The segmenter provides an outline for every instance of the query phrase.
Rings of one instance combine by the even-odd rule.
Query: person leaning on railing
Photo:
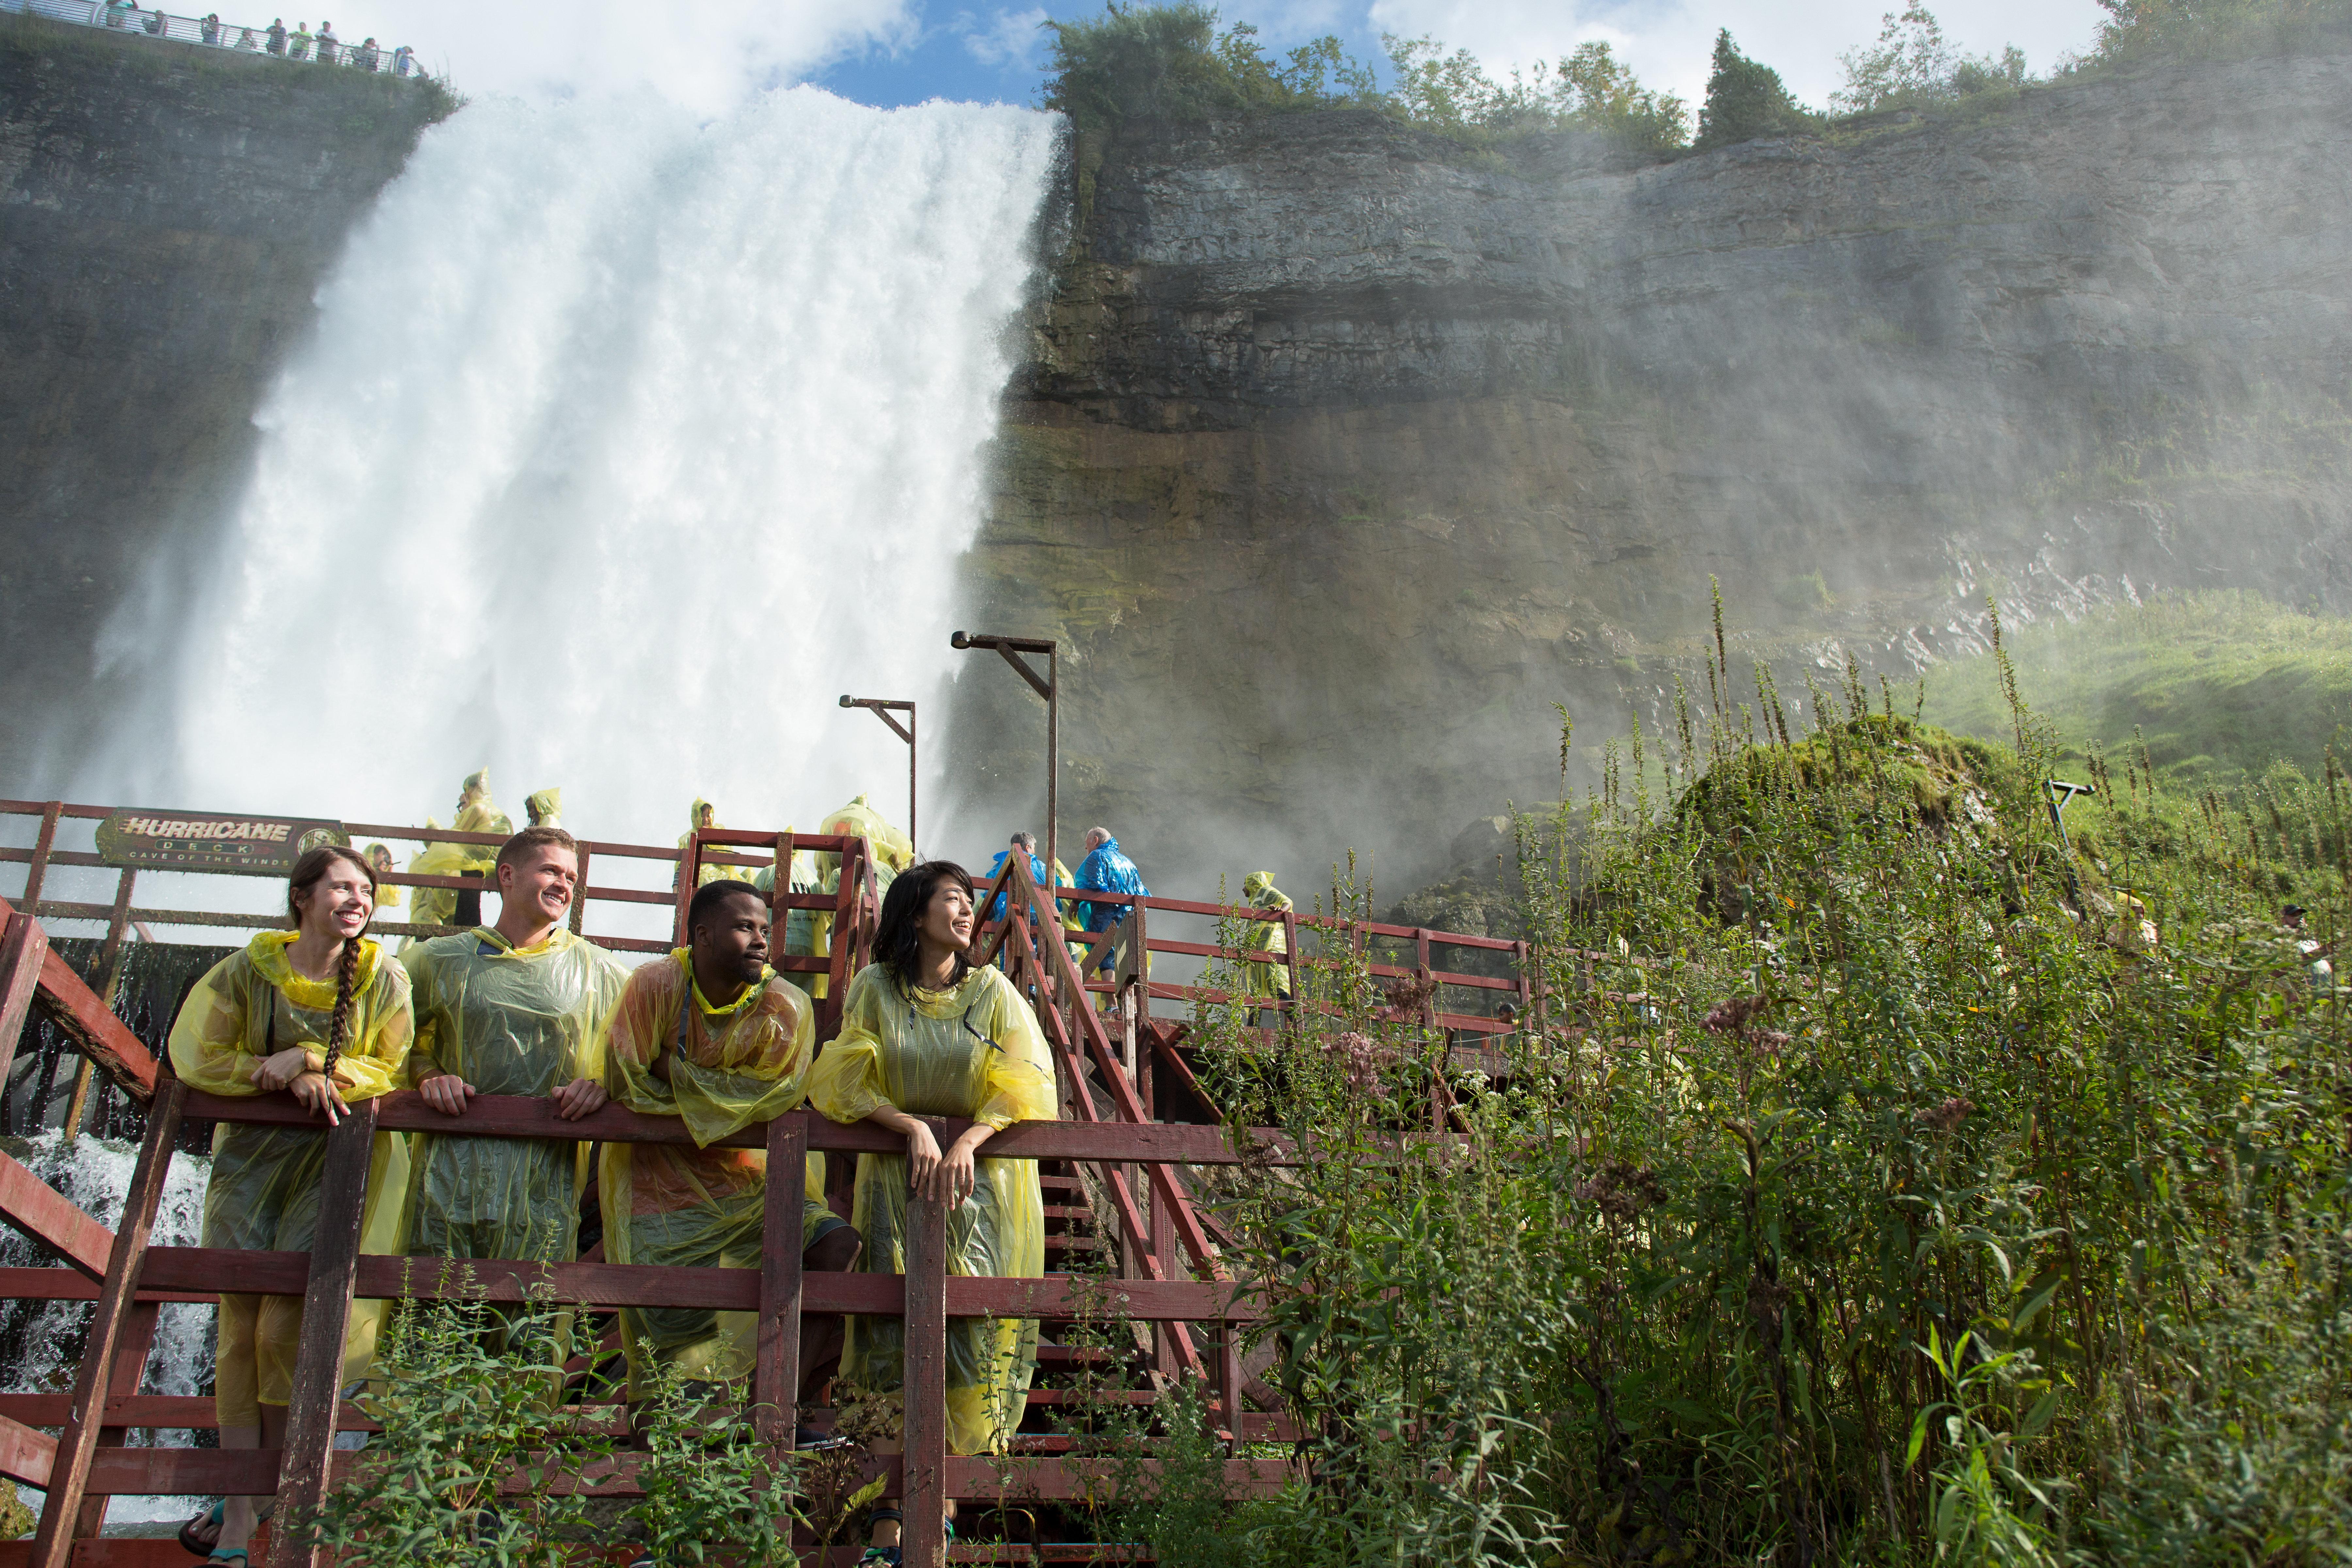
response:
[[[288,1089],[327,1126],[350,1101],[376,1097],[396,1086],[411,1047],[413,1026],[409,977],[364,931],[375,908],[376,881],[367,860],[348,847],[324,847],[306,853],[292,868],[287,902],[295,931],[264,932],[204,975],[179,1011],[168,1042],[173,1070],[190,1089],[239,1098]],[[222,1122],[215,1132],[202,1234],[204,1247],[307,1252],[313,1243],[327,1144],[323,1130]],[[231,1293],[219,1298],[215,1375],[216,1419],[223,1448],[281,1447],[303,1313],[302,1298]],[[390,1254],[396,1247],[406,1162],[403,1139],[382,1132],[373,1141],[362,1224],[362,1251]],[[182,1529],[183,1543],[216,1562],[241,1563],[257,1521],[251,1499],[229,1498]],[[346,1383],[367,1377],[384,1303],[354,1302],[342,1375]]]
[[[719,880],[694,894],[687,917],[689,944],[633,971],[613,1017],[606,1049],[606,1089],[614,1101],[643,1114],[679,1118],[692,1143],[604,1143],[598,1177],[607,1258],[614,1263],[687,1268],[758,1268],[761,1258],[768,1169],[764,1149],[710,1146],[717,1141],[799,1108],[814,1051],[814,1005],[767,963],[772,918],[764,896],[742,882]],[[675,1368],[698,1400],[720,1399],[753,1372],[758,1314],[698,1308],[623,1307],[619,1315],[633,1402],[646,1396],[648,1363]],[[826,1272],[847,1271],[860,1252],[859,1237],[824,1204],[824,1156],[806,1158],[800,1232],[803,1268]],[[840,1360],[843,1324],[834,1314],[805,1320],[797,1397],[806,1405]],[[803,1427],[796,1436],[801,1447],[835,1446],[824,1435]]]
[[[949,1204],[947,1268],[953,1276],[1041,1278],[1044,1271],[1044,1209],[1035,1160],[976,1158],[990,1136],[1018,1121],[1056,1119],[1056,1099],[1050,1056],[1031,1007],[1001,971],[972,967],[967,956],[974,924],[972,881],[961,866],[932,860],[901,873],[884,898],[874,941],[877,961],[856,975],[845,1000],[840,1033],[817,1058],[807,1088],[811,1106],[837,1123],[869,1120],[907,1138],[907,1153],[859,1155],[852,1222],[867,1245],[862,1272],[904,1274],[909,1186]],[[1035,1362],[1035,1321],[956,1319],[946,1329],[948,1447],[958,1455],[1003,1451],[1023,1419]],[[904,1321],[852,1318],[842,1377],[866,1389],[897,1389],[904,1381]],[[901,1513],[889,1504],[876,1510],[866,1563],[898,1563]],[[974,1124],[942,1152],[923,1116],[970,1118]]]
[[[626,980],[626,970],[611,955],[563,926],[578,882],[578,843],[561,828],[530,827],[509,838],[494,863],[501,910],[497,924],[412,944],[401,954],[414,987],[417,1040],[409,1060],[410,1078],[429,1109],[460,1117],[473,1094],[547,1096],[564,1121],[576,1121],[605,1104],[602,1057],[604,1029]],[[417,1133],[413,1141],[403,1252],[411,1257],[568,1262],[573,1260],[590,1145],[560,1140]],[[559,1366],[568,1345],[568,1319],[558,1317],[549,1352]]]

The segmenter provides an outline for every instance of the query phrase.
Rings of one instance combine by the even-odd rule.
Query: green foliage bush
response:
[[[1407,119],[1455,134],[1542,129],[1580,129],[1606,134],[1638,151],[1660,155],[1680,150],[1688,140],[1688,110],[1681,99],[1643,89],[1630,67],[1616,59],[1607,41],[1588,41],[1554,65],[1538,58],[1524,78],[1515,72],[1507,83],[1496,81],[1466,49],[1447,55],[1433,38],[1407,39],[1382,35],[1395,79],[1387,101]]]
[[[2352,756],[2352,620],[2294,610],[2251,592],[2220,591],[2104,606],[2072,621],[2054,618],[2011,631],[2007,649],[2058,740],[2074,752],[2145,753],[2160,779],[2238,784],[2260,778],[2274,761],[2289,761],[2308,776],[2320,773],[2327,749]],[[1983,736],[2004,735],[2011,726],[1994,660],[1969,658],[1933,671],[1927,689],[1927,714],[1953,730]]]
[[[1714,47],[1712,67],[1694,149],[1703,151],[1763,138],[1806,134],[1818,129],[1818,121],[1793,100],[1775,70],[1740,54],[1727,28],[1719,30]]]
[[[2000,57],[1964,58],[1945,38],[1938,20],[1916,0],[1903,14],[1885,13],[1880,36],[1873,47],[1840,55],[1845,82],[1830,99],[1832,109],[1848,113],[1944,103],[1981,90],[2021,86],[2026,79],[2025,56],[2015,45],[2006,46]]]
[[[1267,56],[1256,42],[1256,28],[1244,22],[1217,32],[1217,11],[1191,0],[1171,5],[1111,3],[1098,19],[1076,22],[1046,21],[1052,56],[1042,103],[1066,114],[1080,131],[1104,128],[1129,116],[1192,121],[1223,114],[1290,110],[1374,100],[1379,93],[1370,70],[1343,54],[1336,37],[1327,36],[1294,48],[1280,62]]]
[[[1235,1512],[1203,1561],[1278,1564],[1681,1563],[2339,1563],[2352,1528],[2346,1423],[2352,1418],[2352,1170],[2345,999],[2318,958],[2351,919],[2340,778],[2192,805],[2163,826],[2163,855],[2063,858],[2040,784],[2056,761],[2046,728],[2019,701],[2005,748],[1942,738],[1865,694],[1858,673],[1811,695],[1812,730],[1797,730],[1760,672],[1754,706],[1736,700],[1721,658],[1697,710],[1679,702],[1663,768],[1638,734],[1583,811],[1521,820],[1523,907],[1549,992],[1487,1078],[1425,1026],[1411,986],[1379,983],[1344,936],[1323,946],[1309,974],[1321,1011],[1269,1039],[1212,1007],[1195,1017],[1213,1092],[1234,1121],[1276,1124],[1314,1152],[1303,1166],[1243,1166],[1221,1199],[1240,1240],[1227,1256],[1267,1291],[1273,1383],[1302,1431],[1303,1478],[1281,1498]],[[2160,793],[2143,770],[2099,768],[2097,806],[2112,837],[2147,827]],[[2303,889],[2306,931],[2274,924],[2281,875]],[[1182,1476],[1170,1479],[1170,1530],[1200,1530]]]

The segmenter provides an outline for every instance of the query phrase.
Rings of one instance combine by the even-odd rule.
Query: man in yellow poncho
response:
[[[436,842],[412,859],[408,870],[413,875],[469,877],[478,881],[494,866],[497,852],[482,845]],[[453,832],[509,835],[512,830],[509,819],[494,805],[485,768],[471,773],[462,782]],[[416,923],[472,927],[480,924],[480,897],[478,891],[425,887],[419,889],[413,908]],[[427,828],[437,825],[428,816]]]
[[[562,827],[562,791],[560,787],[551,787],[531,793],[526,799],[528,826]]]
[[[866,1244],[863,1271],[903,1274],[909,1181],[948,1202],[948,1268],[955,1276],[1042,1277],[1044,1260],[1043,1203],[1035,1160],[977,1158],[989,1137],[1018,1121],[1055,1119],[1056,1097],[1050,1056],[1032,1009],[1001,971],[971,967],[966,956],[974,925],[972,884],[961,868],[936,860],[914,867],[895,880],[877,921],[876,962],[858,973],[845,1000],[841,1034],[821,1053],[807,1085],[811,1107],[838,1123],[870,1120],[907,1139],[908,1152],[859,1155],[853,1221]],[[958,1454],[1003,1452],[1023,1418],[1035,1360],[1034,1321],[956,1319],[948,1325],[946,1380],[950,1449]],[[898,1319],[852,1319],[842,1368],[844,1378],[872,1390],[904,1384],[904,1329]],[[923,1116],[971,1118],[973,1123],[942,1151]],[[877,1549],[895,1547],[896,1525],[877,1523]]]
[[[408,976],[364,931],[375,910],[376,882],[365,857],[331,845],[305,853],[292,869],[288,895],[292,931],[267,931],[205,973],[181,1007],[168,1042],[173,1070],[193,1089],[241,1098],[288,1089],[320,1119],[313,1127],[218,1123],[205,1197],[202,1246],[235,1249],[308,1251],[315,1236],[330,1127],[349,1102],[377,1097],[397,1085],[411,1047],[413,1023]],[[301,1297],[226,1293],[220,1297],[215,1364],[216,1421],[226,1448],[278,1447],[282,1443],[305,1303]],[[398,1134],[378,1133],[373,1141],[362,1231],[363,1252],[395,1252],[406,1166],[405,1142]],[[229,1499],[182,1530],[183,1543],[220,1562],[244,1555],[256,1519],[249,1499]],[[368,1377],[384,1303],[354,1302],[345,1345],[344,1384]]]
[[[1287,941],[1284,924],[1278,921],[1250,921],[1244,947],[1250,959],[1243,970],[1244,990],[1253,998],[1274,998],[1284,1004],[1292,998],[1291,969],[1287,962]],[[1278,914],[1292,910],[1294,902],[1275,886],[1270,871],[1250,872],[1242,885],[1245,900],[1255,909]],[[1261,1016],[1268,1027],[1278,1022],[1279,1009],[1269,1006]]]
[[[814,1049],[813,1007],[804,992],[784,981],[766,962],[771,920],[764,898],[742,883],[720,880],[697,891],[688,914],[689,944],[632,973],[613,1018],[606,1052],[606,1084],[613,1100],[644,1114],[679,1117],[694,1144],[607,1143],[602,1152],[599,1186],[608,1257],[616,1263],[678,1267],[759,1268],[761,1253],[767,1159],[763,1150],[709,1147],[713,1142],[798,1108]],[[757,1337],[756,1313],[624,1307],[620,1315],[634,1399],[645,1397],[647,1358],[677,1368],[693,1386],[735,1384],[751,1373]],[[803,1268],[832,1272],[847,1270],[861,1250],[857,1234],[824,1205],[823,1155],[810,1155],[801,1224]],[[798,1394],[803,1405],[840,1361],[841,1321],[830,1315],[805,1319]],[[820,1446],[826,1440],[803,1429],[802,1447]]]
[[[411,1079],[430,1109],[458,1117],[475,1093],[547,1096],[563,1120],[578,1120],[604,1104],[602,1052],[604,1033],[627,971],[612,956],[563,927],[579,874],[577,843],[562,829],[538,827],[512,836],[494,863],[502,906],[497,925],[424,942],[402,954],[414,987],[417,1040],[410,1059]],[[412,1257],[572,1261],[589,1146],[554,1140],[418,1135],[413,1141],[404,1252]]]

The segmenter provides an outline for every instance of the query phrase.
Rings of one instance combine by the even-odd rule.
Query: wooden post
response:
[[[8,917],[4,936],[0,936],[0,1084],[5,1082],[36,994],[48,951],[46,931],[28,913],[15,911]],[[32,1124],[37,1128],[40,1120],[37,1115]]]
[[[1295,1018],[1299,1016],[1304,999],[1299,981],[1299,931],[1295,908],[1286,908],[1282,914],[1286,942],[1286,962],[1289,981],[1289,1001],[1285,1010]]]
[[[578,876],[575,892],[568,920],[569,928],[575,936],[583,933],[584,912],[588,900],[587,893],[592,856],[586,844],[581,844],[577,856]]]
[[[689,905],[698,885],[700,828],[698,825],[688,835],[677,856],[674,928],[672,942],[674,946],[688,946],[689,939],[687,924]]]
[[[124,948],[136,870],[126,867],[121,873],[114,902],[110,913],[108,932],[93,972],[99,1002],[111,1009],[124,962]],[[77,1141],[96,1069],[94,1062],[85,1055],[80,1058],[63,1130],[63,1140],[69,1144]]]
[[[134,1397],[139,1394],[144,1367],[157,1331],[160,1303],[136,1304],[130,1317],[109,1381],[109,1399]],[[79,1510],[75,1532],[76,1540],[90,1540],[101,1537],[110,1498],[100,1495],[86,1495]],[[117,1426],[101,1426],[98,1443],[99,1447],[123,1447],[128,1428]]]
[[[72,1529],[78,1521],[93,1457],[102,1433],[105,1397],[118,1357],[130,1334],[141,1273],[179,1129],[184,1088],[159,1063],[159,1079],[140,1154],[129,1188],[76,1380],[70,1420],[60,1438],[31,1556],[31,1568],[69,1568],[73,1549]]]
[[[768,1122],[761,1289],[752,1394],[755,1427],[763,1444],[789,1450],[793,1447],[802,1353],[803,1258],[802,1221],[808,1136],[805,1116],[794,1112]]]
[[[947,1205],[942,1201],[910,1194],[905,1253],[904,1407],[904,1562],[912,1568],[943,1568],[945,1558],[943,1522],[947,1427],[945,1384],[945,1279],[947,1269]]]
[[[317,1568],[327,1554],[310,1544],[310,1531],[327,1493],[355,1279],[377,1107],[373,1100],[355,1104],[328,1136],[328,1145],[278,1489],[278,1505],[270,1553],[273,1568]]]
[[[45,806],[36,845],[32,850],[22,903],[24,912],[28,916],[36,916],[62,809],[62,802],[50,801]]]
[[[854,976],[853,963],[859,933],[865,869],[862,855],[863,838],[849,838],[838,856],[835,913],[828,943],[827,995],[818,1005],[818,1040],[829,1040],[836,1033],[849,983]]]

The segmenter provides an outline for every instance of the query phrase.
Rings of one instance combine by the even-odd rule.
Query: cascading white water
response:
[[[61,1393],[72,1387],[82,1334],[92,1310],[87,1303],[13,1301],[0,1305],[0,1337],[13,1352],[0,1383],[7,1393]],[[119,1221],[138,1152],[132,1144],[88,1137],[68,1145],[58,1131],[10,1145],[26,1165],[71,1202],[111,1229]],[[198,1303],[170,1303],[160,1308],[156,1338],[142,1375],[142,1393],[186,1396],[201,1394],[212,1380],[214,1309]],[[198,1245],[209,1159],[182,1154],[172,1163],[152,1236],[156,1246]],[[109,1506],[110,1523],[184,1518],[195,1508],[195,1499],[122,1496]],[[0,1266],[26,1267],[39,1263],[35,1244],[12,1229],[0,1228]],[[132,1443],[186,1447],[193,1436],[184,1429],[131,1433]],[[37,1510],[41,1493],[25,1487],[20,1493]]]
[[[940,103],[883,112],[804,88],[769,93],[714,123],[650,96],[533,109],[508,100],[476,103],[428,134],[324,286],[317,337],[296,353],[264,408],[258,468],[173,668],[177,754],[166,771],[115,758],[114,783],[192,805],[340,815],[347,820],[447,821],[457,779],[485,763],[516,822],[526,790],[561,784],[567,825],[598,838],[668,840],[695,795],[711,797],[725,822],[803,827],[860,789],[897,817],[904,752],[869,716],[838,710],[836,694],[930,698],[945,669],[954,563],[978,524],[983,468],[1056,132],[1052,117],[1018,109]]]

